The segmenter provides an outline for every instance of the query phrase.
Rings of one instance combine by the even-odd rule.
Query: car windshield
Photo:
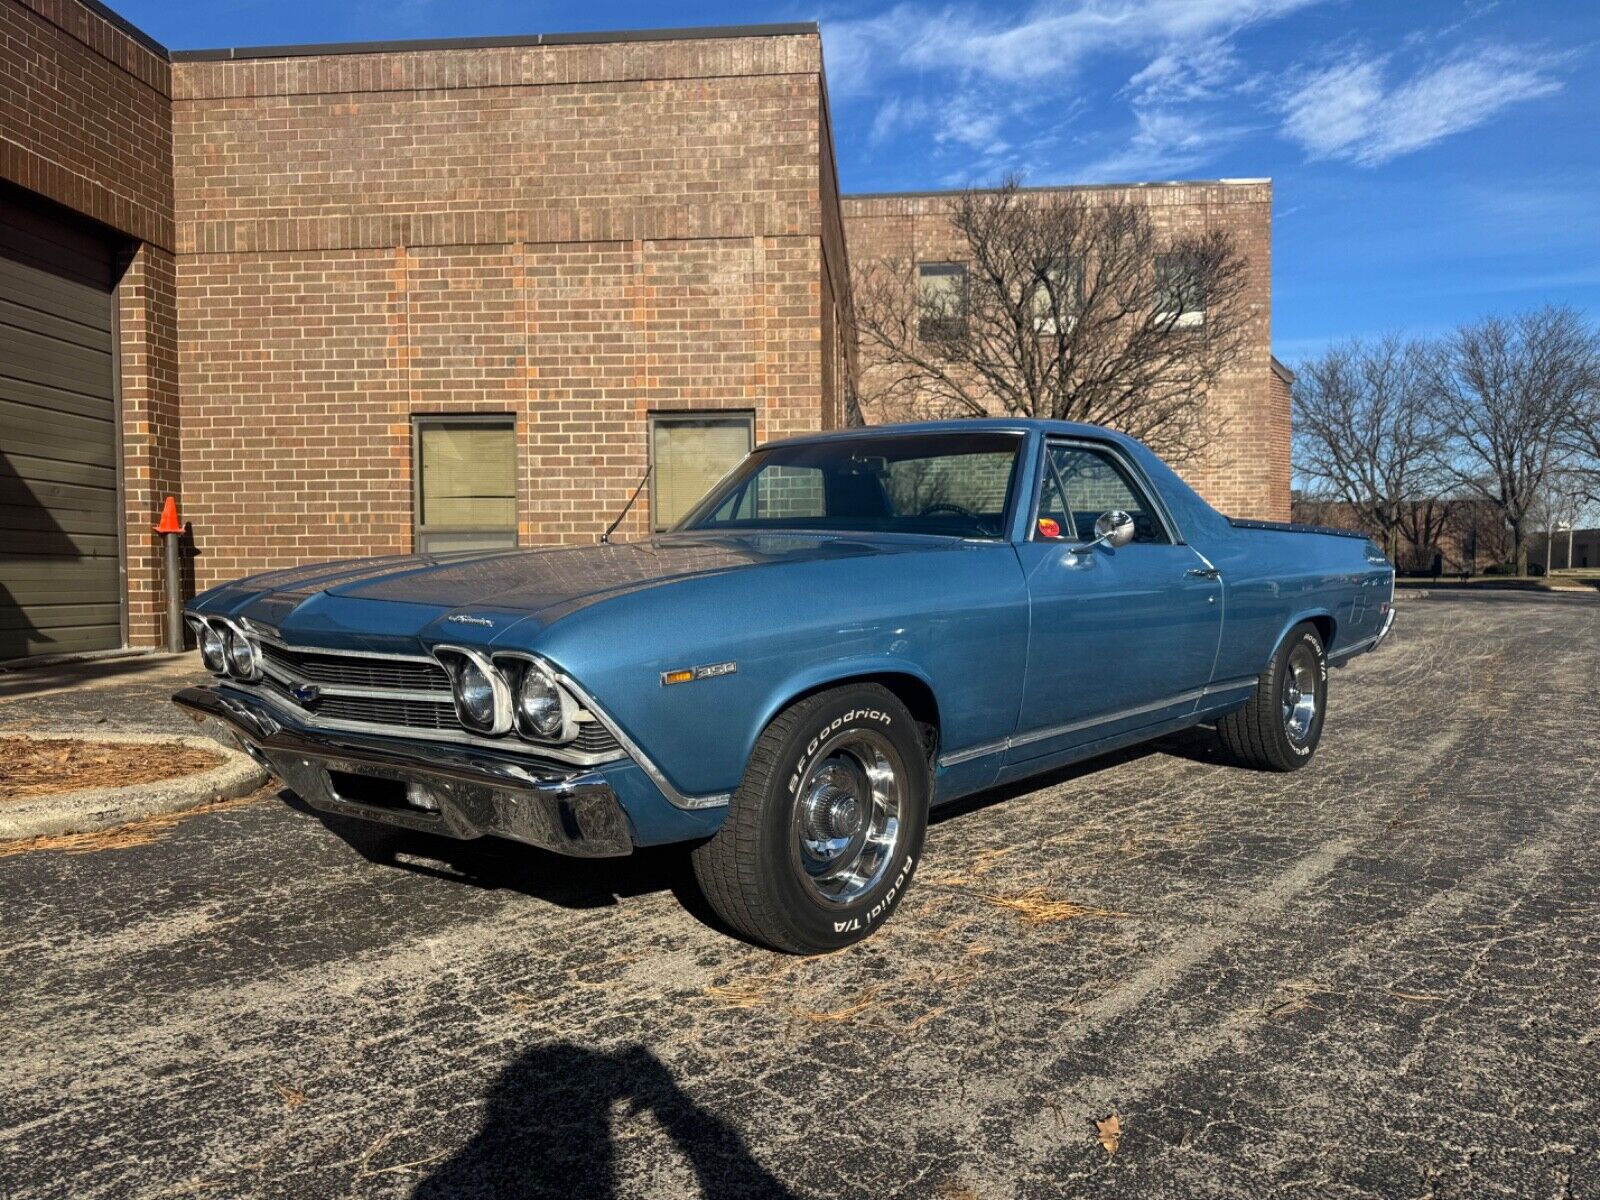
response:
[[[675,527],[679,531],[725,529],[789,529],[926,534],[971,538],[1002,538],[1023,434],[968,431],[860,436],[766,448],[752,454]]]

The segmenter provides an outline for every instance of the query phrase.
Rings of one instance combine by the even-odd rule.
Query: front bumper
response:
[[[493,834],[571,856],[611,857],[629,854],[635,846],[630,822],[610,781],[597,770],[528,761],[461,745],[311,729],[287,723],[287,715],[240,691],[222,688],[184,688],[172,698],[210,735],[255,757],[315,809],[463,839]]]

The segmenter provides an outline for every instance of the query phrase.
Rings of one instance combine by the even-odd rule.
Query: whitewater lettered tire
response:
[[[929,764],[915,720],[892,692],[876,683],[840,686],[798,701],[775,718],[759,738],[720,832],[692,852],[693,868],[704,897],[720,918],[748,939],[783,952],[813,954],[837,950],[866,937],[885,922],[902,899],[921,854],[926,828],[930,786]]]
[[[1275,652],[1250,701],[1243,708],[1218,720],[1217,730],[1226,751],[1241,764],[1258,769],[1285,772],[1299,769],[1311,760],[1319,743],[1325,719],[1328,673],[1323,642],[1315,626],[1307,622],[1293,628]]]

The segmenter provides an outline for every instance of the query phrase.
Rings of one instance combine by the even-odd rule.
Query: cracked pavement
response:
[[[0,1010],[10,1045],[0,1065],[0,1197],[924,1196],[929,1197],[1191,1196],[1600,1197],[1600,603],[1591,597],[1405,597],[1391,643],[1331,676],[1330,718],[1317,760],[1296,775],[1260,775],[1224,764],[1202,730],[962,803],[935,818],[919,876],[895,918],[867,943],[824,959],[789,959],[725,938],[692,909],[681,854],[656,852],[614,862],[569,862],[507,843],[452,843],[313,814],[277,791],[181,821],[130,848],[0,855]],[[0,724],[75,722],[44,700],[0,696]],[[1093,1122],[1117,1112],[1121,1147],[1108,1156]],[[1115,914],[1067,916],[1053,899]]]

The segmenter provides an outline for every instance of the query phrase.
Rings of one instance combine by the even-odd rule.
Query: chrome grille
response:
[[[447,671],[438,663],[413,660],[354,657],[300,651],[263,641],[261,649],[267,662],[298,678],[322,685],[423,691],[436,690],[449,691],[451,684]]]
[[[596,761],[621,756],[622,748],[610,731],[597,720],[579,721],[576,739],[557,747],[527,742],[512,736],[499,739],[481,739],[461,725],[454,708],[448,672],[438,663],[413,659],[351,656],[301,649],[262,639],[261,648],[268,674],[258,685],[278,700],[306,713],[313,724],[319,721],[345,723],[481,741],[558,756],[569,754]],[[321,693],[312,700],[299,700],[291,690],[301,683],[315,684]],[[364,694],[385,691],[408,693],[395,696]]]

